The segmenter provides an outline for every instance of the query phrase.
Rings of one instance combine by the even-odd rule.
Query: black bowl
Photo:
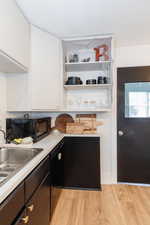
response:
[[[68,79],[66,83],[66,85],[78,85],[83,84],[83,83],[80,78],[81,77],[68,77]]]
[[[87,82],[86,83],[87,85],[92,84],[96,84],[96,79],[89,79],[85,81]]]

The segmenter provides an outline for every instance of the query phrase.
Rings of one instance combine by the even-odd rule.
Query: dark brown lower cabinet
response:
[[[0,205],[0,225],[25,225],[23,224],[32,225],[49,225],[50,219],[50,184],[49,161],[50,159],[48,155],[29,175]]]
[[[0,206],[0,225],[21,225],[25,224],[30,225],[49,225],[50,221],[50,211],[53,210],[50,204],[53,198],[51,190],[53,189],[53,186],[60,186],[65,188],[82,189],[101,189],[100,178],[100,138],[96,137],[65,137],[54,149],[49,156],[46,157],[28,176],[9,196]]]
[[[25,225],[23,224],[32,225],[49,225],[50,219],[50,179],[50,175],[47,175],[42,182],[38,188],[35,192],[32,197],[25,206],[21,213],[18,216],[13,225]],[[11,225],[11,223],[8,224]]]
[[[50,165],[51,163],[52,182],[52,186],[59,187],[78,189],[94,189],[101,190],[100,167],[100,137],[65,137],[62,145],[58,145],[51,153],[51,158]]]
[[[64,159],[64,187],[68,188],[91,189],[101,189],[100,174],[100,138],[98,137],[65,137]]]
[[[50,175],[48,175],[44,180],[27,204],[26,206],[27,212],[27,216],[29,216],[29,220],[28,225],[48,225],[50,221]]]

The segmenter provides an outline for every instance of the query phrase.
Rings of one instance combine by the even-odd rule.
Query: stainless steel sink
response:
[[[44,149],[32,148],[0,148],[0,186],[10,179],[13,176],[21,169],[31,160],[43,150]]]

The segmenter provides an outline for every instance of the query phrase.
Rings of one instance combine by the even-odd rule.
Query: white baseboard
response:
[[[104,184],[116,184],[117,182],[116,178],[112,177],[112,175],[113,174],[109,173],[106,172],[102,174],[101,177],[101,183]]]
[[[150,184],[145,184],[139,183],[135,183],[121,182],[116,183],[119,184],[123,184],[135,186],[141,186],[150,187]]]

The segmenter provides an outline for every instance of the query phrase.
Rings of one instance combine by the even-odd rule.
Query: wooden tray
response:
[[[58,116],[55,121],[55,126],[60,132],[65,133],[66,133],[66,129],[67,123],[73,123],[74,121],[72,117],[73,116],[71,116],[68,114],[62,114]]]

